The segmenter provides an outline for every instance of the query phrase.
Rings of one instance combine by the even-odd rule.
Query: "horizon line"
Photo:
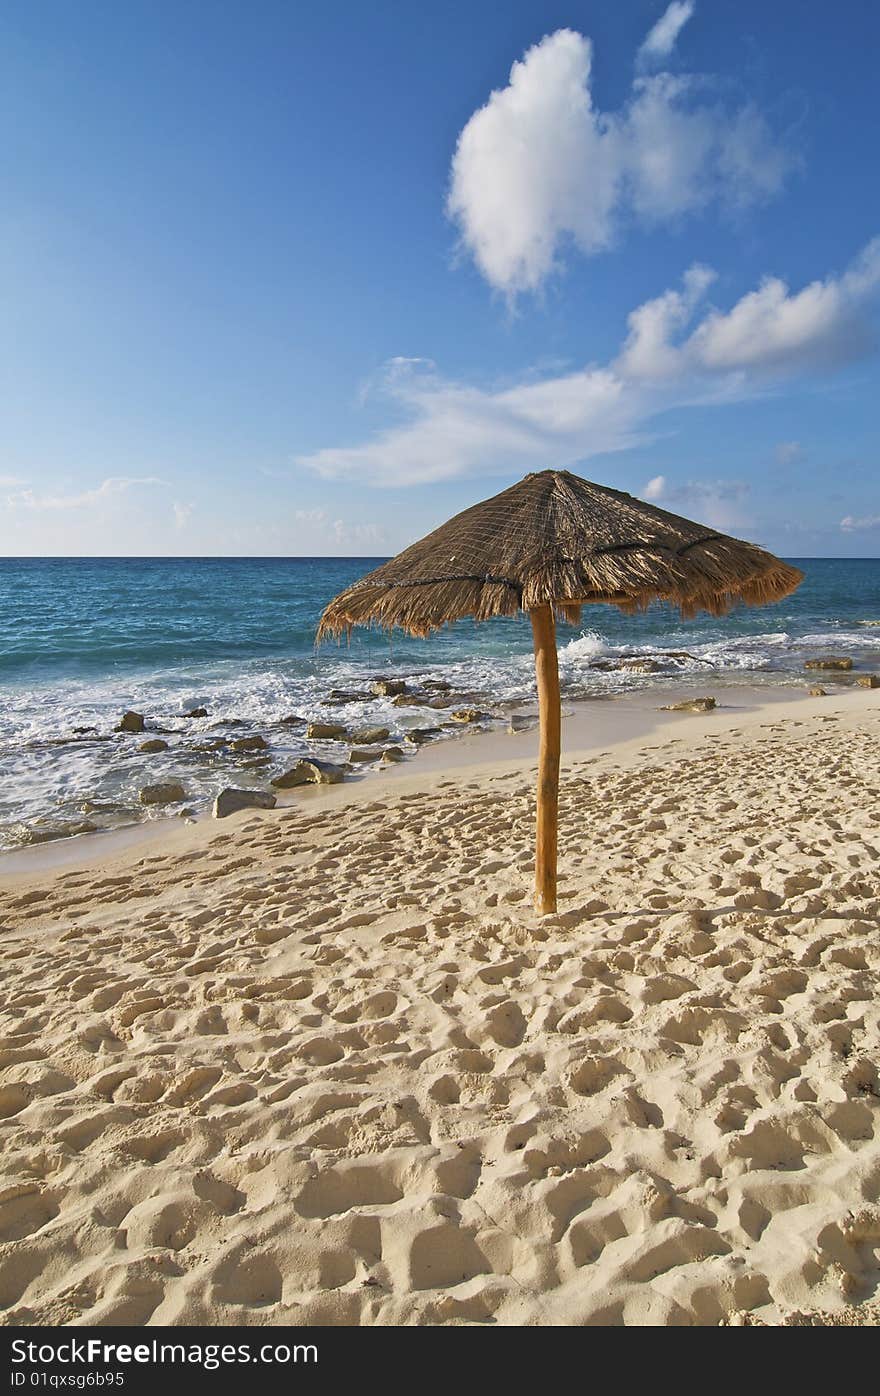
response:
[[[0,562],[130,561],[175,562],[214,561],[222,562],[247,561],[384,561],[398,555],[389,553],[327,554],[127,554],[0,554]],[[786,555],[792,561],[880,561],[880,554],[792,554]]]

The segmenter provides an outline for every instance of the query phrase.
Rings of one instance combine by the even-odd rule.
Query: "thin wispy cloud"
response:
[[[297,524],[308,526],[317,542],[322,545],[330,544],[347,549],[353,547],[373,548],[382,546],[386,540],[385,530],[379,525],[371,522],[352,523],[340,518],[333,519],[323,507],[316,507],[308,510],[299,509],[294,512],[294,519]]]
[[[95,488],[74,494],[39,494],[29,487],[6,497],[6,507],[33,510],[59,511],[84,509],[107,502],[135,487],[163,485],[163,481],[156,477],[110,477]]]
[[[774,454],[777,464],[784,466],[790,465],[801,459],[804,453],[801,443],[797,441],[785,441],[777,444]]]
[[[591,88],[593,48],[588,36],[563,28],[539,41],[512,67],[507,87],[495,91],[462,129],[452,161],[447,212],[459,230],[461,243],[489,284],[512,300],[520,293],[538,291],[572,246],[588,257],[609,248],[633,219],[648,226],[674,222],[711,204],[739,209],[777,194],[796,160],[753,103],[734,104],[706,79],[662,72],[638,75],[621,109],[604,113],[594,105]],[[692,8],[673,5],[655,29],[667,24],[653,42],[656,55],[672,42]]]
[[[872,532],[880,530],[880,514],[857,517],[848,515],[840,521],[840,530],[846,533],[863,532]]]
[[[694,0],[673,0],[663,14],[649,31],[637,54],[637,61],[640,66],[650,66],[663,62],[671,55],[683,27],[693,15],[695,10]]]
[[[538,378],[525,373],[521,381],[497,389],[448,380],[429,361],[395,358],[374,387],[405,420],[360,445],[327,447],[297,460],[324,477],[384,485],[411,485],[471,475],[513,474],[535,468],[573,466],[600,454],[621,451],[651,439],[657,417],[674,408],[728,403],[764,394],[793,374],[842,366],[872,346],[870,304],[880,285],[880,238],[869,244],[842,275],[826,277],[796,292],[774,277],[724,311],[707,302],[713,273],[702,265],[689,269],[680,286],[638,306],[628,317],[628,332],[619,354],[611,362]]]

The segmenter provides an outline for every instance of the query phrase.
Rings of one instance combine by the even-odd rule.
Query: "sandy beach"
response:
[[[667,714],[653,730],[596,727],[601,704],[583,705],[564,722],[559,915],[540,919],[532,912],[534,732],[469,739],[376,778],[290,797],[285,808],[159,830],[146,845],[79,844],[61,863],[11,863],[0,880],[3,980],[0,1302],[6,1324],[300,1324],[693,1325],[875,1322],[880,1228],[880,1010],[876,988],[880,961],[880,693],[846,688],[823,698],[783,697],[697,716]]]

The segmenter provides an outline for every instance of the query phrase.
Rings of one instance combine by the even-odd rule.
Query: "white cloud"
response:
[[[675,505],[677,511],[696,515],[702,521],[714,528],[725,529],[746,525],[748,520],[742,509],[742,504],[749,492],[749,484],[736,480],[692,480],[676,485],[670,483],[664,475],[655,477],[647,483],[642,492],[643,498],[665,505]]]
[[[193,505],[174,501],[172,505],[173,519],[175,530],[183,530],[188,524],[193,512]]]
[[[628,316],[629,333],[616,367],[624,376],[648,379],[660,379],[674,375],[680,368],[680,351],[672,342],[674,334],[689,323],[697,306],[716,277],[713,271],[701,265],[695,265],[684,274],[682,291],[669,290],[639,307]]]
[[[873,343],[873,335],[862,311],[865,300],[880,284],[880,238],[873,239],[843,276],[813,282],[794,295],[780,278],[767,278],[757,290],[745,296],[726,314],[715,311],[694,331],[690,350],[708,370],[727,371],[779,364],[788,368],[834,366],[863,354]]]
[[[592,45],[588,37],[564,28],[542,39],[512,66],[508,87],[495,91],[463,128],[453,157],[447,211],[459,228],[462,241],[489,284],[511,297],[522,291],[535,291],[558,266],[559,253],[571,242],[587,256],[610,247],[624,218],[637,217],[649,223],[666,222],[715,201],[740,206],[774,194],[781,185],[792,162],[752,104],[733,110],[719,98],[708,98],[706,82],[663,73],[637,78],[627,101],[618,112],[603,113],[594,106],[590,90]]]
[[[299,509],[294,512],[294,519],[298,523],[307,525],[314,541],[321,546],[330,544],[347,549],[354,547],[367,549],[380,548],[386,540],[385,530],[376,523],[366,522],[353,524],[341,519],[331,519],[324,508],[316,507],[308,510]],[[393,376],[397,365],[403,360],[394,360],[388,370]]]
[[[77,494],[65,495],[38,495],[29,487],[7,497],[6,502],[7,507],[51,511],[88,508],[108,501],[123,494],[133,487],[162,485],[163,481],[155,477],[112,477],[104,480],[100,486]]]
[[[661,61],[670,55],[684,26],[694,13],[695,7],[694,0],[673,0],[665,12],[649,31],[638,52],[638,61],[646,64]]]
[[[341,547],[376,547],[381,545],[385,539],[384,531],[379,525],[372,523],[350,524],[340,519],[333,521],[332,530],[332,535],[335,542]]]
[[[513,386],[479,387],[445,379],[429,361],[394,360],[374,386],[406,420],[383,431],[367,443],[326,448],[297,460],[322,476],[385,485],[414,484],[472,475],[514,475],[530,469],[572,467],[596,455],[623,450],[650,438],[651,422],[668,409],[735,401],[766,392],[787,374],[820,365],[832,368],[869,344],[867,301],[880,280],[880,240],[875,241],[843,275],[812,284],[822,288],[823,314],[800,313],[806,291],[791,293],[782,281],[757,315],[751,309],[756,292],[748,293],[726,313],[711,308],[694,329],[689,329],[713,277],[704,267],[691,268],[680,287],[640,306],[629,316],[627,337],[618,357],[606,365],[592,365],[536,379],[528,372]]]
[[[880,514],[867,516],[855,517],[848,515],[841,520],[839,526],[842,532],[855,532],[872,531],[880,529]]]

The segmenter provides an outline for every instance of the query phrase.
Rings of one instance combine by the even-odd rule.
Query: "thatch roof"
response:
[[[673,514],[623,492],[588,482],[564,470],[532,473],[507,490],[460,513],[337,596],[323,611],[317,639],[349,632],[357,624],[398,627],[413,635],[424,635],[446,623],[467,616],[482,620],[549,603],[574,624],[584,603],[612,603],[631,613],[657,599],[672,603],[688,618],[702,610],[720,616],[739,600],[757,605],[781,599],[796,588],[804,574],[762,549]]]

